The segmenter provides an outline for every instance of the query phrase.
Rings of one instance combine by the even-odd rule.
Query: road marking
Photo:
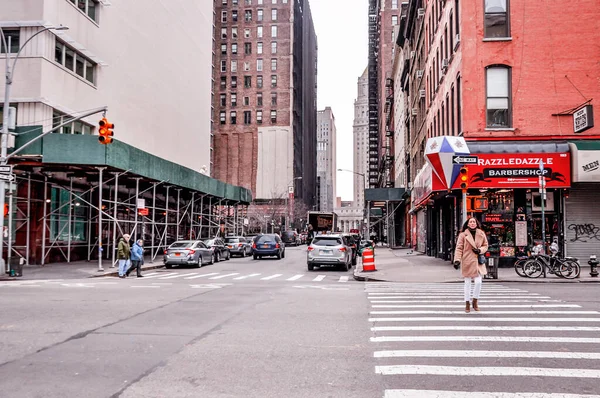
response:
[[[268,277],[262,278],[260,279],[262,280],[270,280],[276,278],[280,276],[282,276],[282,274],[275,274]]]
[[[580,369],[540,368],[514,367],[485,367],[481,366],[473,367],[439,366],[417,365],[392,365],[390,366],[376,366],[376,373],[384,375],[441,375],[464,376],[505,376],[558,377],[581,378],[600,378],[600,370]]]
[[[574,304],[506,304],[493,304],[491,305],[485,305],[485,308],[581,308],[581,306]],[[411,305],[404,305],[384,304],[380,305],[376,304],[371,306],[374,308],[463,308],[465,304],[449,305],[433,305],[427,304],[423,305],[419,304]]]
[[[556,315],[561,314],[571,314],[575,315],[588,314],[593,314],[597,315],[599,313],[596,311],[485,311],[485,314],[521,314],[525,315],[536,314],[552,314]],[[458,314],[465,314],[464,311],[440,311],[419,310],[415,311],[371,311],[370,314],[377,315],[392,315],[415,314],[445,314],[449,315]]]
[[[162,286],[152,285],[132,285],[131,288],[159,288]]]
[[[369,300],[373,303],[383,304],[388,303],[442,303],[456,303],[458,300],[436,300],[418,299],[413,300]],[[527,303],[550,302],[563,302],[560,300],[487,300],[486,298],[485,303]]]
[[[259,273],[254,273],[256,274],[251,274],[247,275],[234,278],[232,279],[237,280],[241,280],[252,277],[262,275]]]
[[[206,274],[202,274],[194,276],[188,277],[183,278],[187,280],[200,278],[214,275],[218,275],[220,273],[210,273]]]
[[[145,276],[146,279],[150,279],[154,278],[163,277],[174,275],[178,275],[178,274],[174,272],[170,272],[168,273],[163,273],[165,274],[158,273],[154,275],[150,276]]]
[[[239,273],[231,273],[229,274],[221,275],[209,278],[209,279],[213,280],[220,279],[232,276],[239,275]]]
[[[348,282],[349,278],[348,276],[341,276],[338,282]]]
[[[413,331],[417,330],[422,331],[438,331],[455,330],[462,331],[467,330],[471,331],[475,330],[488,331],[600,331],[600,327],[580,327],[576,326],[570,327],[566,326],[562,327],[550,326],[474,326],[470,325],[468,326],[390,326],[372,327],[371,330],[376,332],[383,331]]]
[[[450,295],[443,295],[439,296],[435,295],[417,296],[410,295],[394,296],[369,296],[368,299],[412,299],[416,300],[427,299],[443,299],[460,298],[464,297],[464,293],[460,294]],[[504,298],[511,299],[550,299],[550,296],[514,295],[483,295],[479,295],[482,300],[487,299],[500,299]]]
[[[198,275],[198,273],[191,273],[189,274],[179,274],[171,276],[163,277],[159,278],[157,278],[161,280],[172,279],[178,278],[183,276],[187,276],[187,277],[191,276]]]
[[[600,338],[586,338],[564,337],[533,337],[511,336],[382,336],[369,338],[371,342],[446,342],[450,341],[457,342],[473,342],[477,341],[484,342],[520,342],[543,343],[583,343],[600,344]]]
[[[147,273],[146,272],[145,277],[147,277],[159,274],[158,272],[149,272],[151,273]]]
[[[226,283],[224,284],[206,284],[190,285],[191,288],[210,289],[219,289],[230,285],[232,284]]]
[[[349,288],[345,287],[333,287],[325,285],[315,286],[317,285],[303,285],[301,286],[294,286],[292,287],[302,289],[311,288],[325,290],[349,290]]]
[[[95,285],[90,283],[64,283],[60,285],[66,287],[78,287],[87,288],[91,288],[95,287]]]
[[[375,358],[415,357],[424,357],[469,358],[473,357],[486,358],[536,358],[559,359],[585,359],[596,360],[600,359],[600,353],[576,352],[547,352],[525,351],[506,351],[462,350],[391,350],[387,351],[377,351],[373,354]]]
[[[299,275],[296,275],[285,280],[290,281],[294,281],[299,279],[303,277],[305,275],[301,274],[297,274]]]
[[[326,278],[326,275],[319,275],[312,280],[317,282],[320,281],[321,281]]]
[[[369,318],[368,322],[398,322],[431,321],[472,322],[547,322],[551,323],[560,322],[600,322],[600,318],[552,318],[554,317],[544,318],[520,317],[519,318],[507,317],[496,317],[492,318],[475,316],[465,316],[461,317],[396,317],[392,318],[388,317],[376,318]]]
[[[585,395],[575,394],[553,393],[544,393],[518,392],[514,393],[498,392],[474,392],[454,391],[432,390],[420,390],[398,389],[396,390],[386,390],[385,393],[384,398],[600,398],[600,395]]]

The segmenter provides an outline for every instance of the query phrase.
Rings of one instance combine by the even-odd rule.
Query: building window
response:
[[[227,61],[225,60],[221,60],[221,72],[226,72],[227,70]]]
[[[55,50],[55,61],[65,67],[65,68],[83,78],[89,82],[95,85],[96,64],[84,56],[64,44],[60,40],[56,39]]]
[[[486,73],[487,113],[487,128],[496,128],[511,127],[511,121],[510,74],[510,68],[505,66],[493,66],[487,68]]]
[[[263,76],[257,76],[257,87],[259,88],[263,88]]]
[[[250,55],[252,52],[252,44],[250,43],[245,43],[244,46],[244,51],[246,55]]]
[[[251,81],[252,77],[250,76],[244,76],[244,87],[247,88],[251,88]]]
[[[221,76],[220,81],[220,88],[223,89],[221,90],[226,89],[227,81],[227,77],[225,76]]]
[[[220,94],[220,105],[221,107],[225,107],[226,105],[227,97],[226,99],[226,94]]]
[[[271,110],[270,114],[271,122],[272,123],[276,123],[277,121],[277,111],[275,110]]]
[[[263,11],[264,10],[260,9],[258,10],[257,11],[257,21],[259,22],[263,21]]]
[[[245,0],[245,5],[252,5],[252,0]]]
[[[263,0],[257,0],[257,4],[259,5],[263,5]]]
[[[222,4],[225,5],[229,4],[228,3],[228,0],[222,0]]]
[[[257,93],[257,106],[263,106],[263,94],[261,93]]]
[[[20,46],[20,30],[13,30],[3,29],[3,31],[7,45],[10,41],[10,45],[9,52],[12,53],[18,53]],[[4,45],[4,41],[0,38],[0,53],[6,53],[6,49]]]
[[[256,112],[256,118],[257,124],[262,124],[262,112],[263,111],[259,110],[257,111]]]
[[[237,88],[237,78],[236,76],[232,76],[231,79],[231,88]]]
[[[58,130],[54,131],[57,133],[64,134],[91,135],[93,131],[93,126],[84,122],[80,120],[67,124]],[[62,113],[56,110],[53,110],[53,129],[64,123],[69,121],[72,117],[68,115]]]
[[[235,111],[231,111],[230,114],[230,123],[235,125],[237,122],[237,112]]]
[[[221,111],[219,115],[220,120],[220,124],[222,125],[226,124],[226,113],[225,111]]]
[[[394,9],[398,9],[398,0],[392,0],[392,3],[391,8]]]
[[[272,15],[271,20],[273,21],[277,21],[277,9],[272,9]]]
[[[237,62],[236,60],[232,60],[231,63],[231,72],[237,72]]]
[[[277,0],[272,0],[272,4],[277,4]]]
[[[227,46],[226,44],[222,44],[221,47],[221,53],[222,55],[226,55],[227,53]]]
[[[221,21],[222,23],[226,23],[227,21],[227,11],[222,11],[221,14]]]
[[[235,93],[231,93],[231,105],[232,107],[236,107],[237,105],[237,94]]]
[[[251,22],[252,20],[252,11],[250,10],[245,10],[245,22]]]
[[[237,22],[238,20],[238,12],[237,10],[233,10],[232,12],[231,10],[231,19],[233,22]]]
[[[451,88],[451,100],[450,105],[451,119],[450,123],[451,127],[450,128],[451,132],[449,133],[453,136],[457,135],[456,134],[455,127],[455,102],[454,98],[455,94],[455,89],[453,85]]]
[[[257,36],[258,38],[262,38],[263,36],[263,26],[258,26],[257,29]]]
[[[221,28],[221,37],[222,39],[226,39],[227,37],[227,28]]]
[[[245,106],[250,106],[250,100],[248,96],[245,96],[243,100],[244,107]]]
[[[231,30],[232,37],[233,39],[237,39],[238,37],[238,28],[236,27],[232,27]]]
[[[272,75],[271,78],[271,87],[275,88],[276,86],[277,88],[277,75]]]
[[[271,54],[276,54],[277,52],[277,42],[272,42],[271,45]]]
[[[488,38],[509,37],[509,25],[508,0],[485,0],[484,33],[484,37]]]
[[[273,38],[277,38],[277,26],[271,26],[271,37]]]
[[[251,124],[251,111],[244,111],[244,124],[247,125]]]
[[[396,15],[392,15],[392,26],[394,26],[398,25],[398,16]]]
[[[263,60],[261,59],[257,59],[257,71],[263,71]]]
[[[277,59],[272,59],[271,62],[271,71],[276,71],[277,69]]]
[[[250,71],[250,63],[248,62],[244,62],[244,71]]]
[[[233,55],[234,53],[234,55],[238,53],[238,47],[237,43],[232,43],[231,46],[231,51]]]
[[[271,105],[273,106],[277,105],[277,93],[272,93],[271,96]]]
[[[232,0],[232,5],[237,6],[238,4],[238,0]]]
[[[251,36],[251,29],[247,28],[245,29],[244,30],[244,38],[250,38]]]
[[[264,43],[260,42],[258,43],[257,44],[257,54],[262,54],[263,52],[263,44]]]
[[[97,12],[98,6],[98,0],[68,0],[72,3],[83,13],[91,19],[96,22],[98,22],[98,16]]]

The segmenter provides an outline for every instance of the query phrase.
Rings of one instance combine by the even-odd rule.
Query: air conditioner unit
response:
[[[425,89],[421,89],[420,91],[419,89],[419,97],[421,98],[425,98],[426,94],[426,90]]]
[[[455,50],[457,49],[460,43],[460,34],[456,34],[455,38],[454,49]]]
[[[410,59],[414,58],[415,54],[415,51],[411,51],[410,54]]]
[[[424,17],[425,13],[425,9],[423,8],[419,8],[417,11],[417,17],[420,18]]]
[[[417,116],[418,112],[417,108],[412,108],[411,114],[413,115],[411,116]]]
[[[424,71],[422,70],[417,70],[416,77],[417,75],[417,78],[421,79],[423,77]]]

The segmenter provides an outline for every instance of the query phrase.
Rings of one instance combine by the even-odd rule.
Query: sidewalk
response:
[[[390,249],[386,247],[376,247],[375,252],[375,264],[377,271],[373,272],[362,272],[362,263],[360,259],[354,271],[354,278],[359,281],[399,282],[403,283],[462,282],[462,278],[459,270],[455,270],[450,262],[428,256],[406,249]],[[589,275],[590,267],[585,261],[581,266],[581,273],[579,278],[572,280],[563,279],[553,275],[549,275],[545,278],[522,278],[517,275],[513,268],[498,268],[498,279],[486,279],[485,282],[496,282],[500,283],[511,282],[540,283],[600,283],[600,277],[593,278]]]
[[[11,277],[5,274],[0,276],[0,281],[6,281],[60,279],[64,280],[112,276],[118,276],[118,265],[111,267],[111,260],[103,260],[103,265],[104,271],[98,271],[98,260],[89,262],[85,261],[80,261],[68,263],[51,263],[44,266],[33,265],[23,266],[23,277]],[[145,258],[145,263],[142,267],[142,271],[163,267],[162,256],[151,263],[150,257]]]

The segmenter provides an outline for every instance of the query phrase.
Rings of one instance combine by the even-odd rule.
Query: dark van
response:
[[[298,233],[294,231],[286,231],[282,233],[281,238],[284,243],[289,246],[294,245],[292,246],[297,246],[301,244],[301,242],[300,237]]]

